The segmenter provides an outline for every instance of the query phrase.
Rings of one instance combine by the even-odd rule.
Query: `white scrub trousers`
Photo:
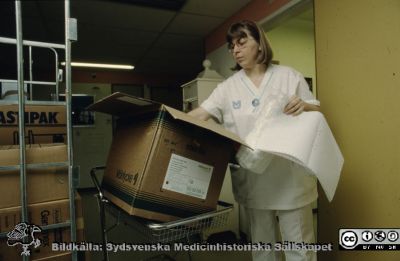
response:
[[[272,249],[277,240],[275,231],[277,221],[276,216],[279,216],[279,226],[282,238],[282,242],[286,241],[298,243],[315,243],[313,224],[313,217],[311,204],[305,205],[307,206],[292,210],[269,210],[245,208],[247,220],[249,223],[249,227],[251,235],[251,241],[254,243],[260,242],[265,243],[271,243]],[[312,251],[298,250],[293,250],[289,251],[283,251],[287,261],[316,261],[317,259],[316,252]],[[253,261],[280,261],[282,253],[272,250],[270,251],[253,251],[252,253]]]

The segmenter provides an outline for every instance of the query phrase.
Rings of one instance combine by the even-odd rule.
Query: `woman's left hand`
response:
[[[304,111],[306,103],[299,97],[296,94],[289,99],[289,101],[285,107],[283,112],[288,115],[292,115],[294,116],[298,115]]]

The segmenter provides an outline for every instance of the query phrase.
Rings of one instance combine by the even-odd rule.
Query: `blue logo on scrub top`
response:
[[[237,101],[232,101],[232,105],[234,109],[240,109],[241,105],[241,101],[239,100]]]

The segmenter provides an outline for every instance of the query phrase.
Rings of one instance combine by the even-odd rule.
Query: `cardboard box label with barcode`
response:
[[[171,156],[162,188],[173,191],[183,194],[192,196],[197,197],[201,199],[205,199],[207,194],[211,179],[212,175],[213,167],[210,165],[204,164],[198,161],[195,161],[188,158],[177,155],[172,152]]]
[[[27,200],[29,204],[68,198],[69,197],[68,176],[68,169],[65,165],[64,167],[43,167],[31,169],[28,167],[26,171],[26,178]],[[35,144],[31,145],[27,145],[25,156],[27,164],[64,162],[67,162],[67,148],[65,144]],[[21,201],[20,184],[20,170],[0,170],[0,189],[1,193],[0,202],[0,208],[12,207],[19,206]],[[0,146],[0,166],[15,166],[19,165],[20,153],[18,145],[8,145],[6,146]]]
[[[119,116],[117,123],[117,129],[109,153],[102,185],[105,195],[115,204],[130,214],[160,221],[170,221],[214,210],[216,207],[227,166],[232,153],[233,143],[242,141],[234,134],[213,123],[198,120],[182,112],[162,104],[120,93],[115,93],[90,106],[89,109]]]
[[[24,116],[25,122],[25,141],[27,144],[52,143],[65,142],[66,128],[66,113],[65,106],[61,105],[25,105],[25,112]],[[0,145],[14,145],[19,144],[18,125],[18,105],[0,105]]]

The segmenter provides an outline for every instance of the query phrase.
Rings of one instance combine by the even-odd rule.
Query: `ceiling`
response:
[[[204,37],[214,30],[229,17],[248,4],[250,0],[135,0],[70,1],[71,16],[78,19],[78,41],[72,44],[72,60],[76,61],[131,64],[135,65],[135,73],[180,73],[184,74],[197,73],[202,70],[202,61],[205,55],[204,50]],[[63,43],[64,35],[64,1],[21,1],[22,6],[23,36],[25,40],[59,43]],[[0,36],[15,38],[15,18],[14,1],[0,1]],[[15,47],[6,47],[0,43],[0,69],[5,70],[10,67],[15,68]],[[51,57],[42,50],[34,51],[34,65],[39,66],[53,62]],[[155,7],[155,5],[163,6],[163,8]],[[147,5],[153,3],[152,7]],[[180,9],[173,10],[176,7]]]

